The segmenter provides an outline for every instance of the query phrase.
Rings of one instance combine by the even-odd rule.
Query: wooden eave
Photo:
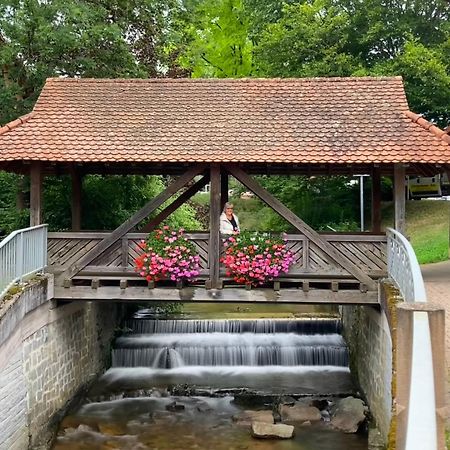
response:
[[[75,168],[80,175],[94,174],[107,175],[171,175],[176,176],[184,173],[187,168],[197,164],[192,162],[141,163],[125,163],[121,162],[107,163],[76,162],[76,163],[40,161],[43,175],[52,175],[59,176],[71,174]],[[379,168],[382,176],[392,176],[394,163],[363,164],[359,163],[325,164],[315,164],[311,163],[305,164],[257,163],[237,163],[242,168],[248,173],[254,175],[294,175],[317,176],[334,176],[339,175],[352,176],[358,174],[372,174],[374,169]],[[450,164],[405,163],[406,175],[432,176],[450,169]],[[29,174],[31,164],[35,161],[2,161],[0,165],[0,170],[12,172],[25,175]]]

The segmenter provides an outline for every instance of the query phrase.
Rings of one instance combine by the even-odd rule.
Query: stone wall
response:
[[[369,306],[342,306],[343,333],[349,347],[350,357],[350,368],[368,402],[373,418],[384,442],[387,442],[392,412],[392,371],[393,351],[391,335],[388,322],[384,312]]]
[[[47,448],[52,437],[60,412],[80,389],[84,387],[108,366],[110,354],[110,343],[116,326],[120,318],[120,311],[115,305],[91,302],[76,302],[55,308],[51,301],[48,301],[46,282],[40,281],[17,295],[14,304],[29,300],[31,289],[34,296],[40,296],[40,300],[34,298],[35,309],[26,313],[17,321],[16,312],[28,309],[21,307],[9,308],[9,313],[3,315],[0,322],[0,327],[3,331],[4,342],[0,347],[0,450],[36,448]],[[15,321],[16,326],[13,330],[7,323],[7,319]]]

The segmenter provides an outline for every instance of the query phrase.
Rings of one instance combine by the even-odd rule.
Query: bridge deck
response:
[[[148,283],[134,271],[134,260],[139,253],[138,243],[147,236],[142,233],[128,233],[75,275],[69,278],[64,278],[63,272],[74,265],[106,236],[108,232],[64,232],[48,234],[48,270],[55,274],[55,297],[59,299],[112,300],[204,301],[253,302],[358,303],[377,303],[378,299],[376,290],[370,290],[302,234],[287,234],[287,244],[294,255],[294,263],[289,273],[279,277],[267,285],[257,288],[238,285],[225,276],[225,272],[222,267],[220,273],[223,289],[206,289],[209,277],[208,256],[209,233],[188,233],[186,237],[193,242],[199,254],[201,271],[199,277],[187,286],[178,285],[168,282],[158,282],[156,286]],[[383,235],[334,233],[322,235],[338,252],[375,280],[386,275],[386,237]]]

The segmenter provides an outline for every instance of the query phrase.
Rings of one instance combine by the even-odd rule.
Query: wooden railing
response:
[[[333,278],[350,281],[354,278],[344,269],[302,234],[287,234],[287,245],[294,255],[294,262],[289,273],[282,276],[281,280],[293,280],[306,277],[314,279]],[[376,279],[386,275],[386,236],[362,234],[326,234],[322,235],[337,251],[355,264],[367,274]],[[134,271],[134,260],[139,253],[138,243],[147,236],[142,233],[129,233],[102,253],[74,277],[97,276],[137,277]],[[48,242],[48,255],[50,270],[57,274],[74,265],[88,252],[96,246],[109,233],[105,232],[63,232],[61,233],[49,233]],[[209,233],[199,232],[197,233],[187,233],[186,237],[194,244],[200,258],[200,274],[199,279],[207,279],[209,275],[208,249]],[[221,276],[223,279],[224,271],[221,267]]]

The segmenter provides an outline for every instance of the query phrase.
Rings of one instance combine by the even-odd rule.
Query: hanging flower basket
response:
[[[232,236],[224,240],[225,256],[221,258],[221,262],[226,266],[226,274],[231,277],[238,283],[255,285],[261,285],[276,278],[283,273],[287,273],[293,261],[293,254],[286,248],[286,244],[284,240],[280,238],[274,237],[267,233],[250,232],[246,231]]]
[[[138,249],[144,252],[134,259],[136,271],[149,282],[164,279],[175,281],[182,281],[189,280],[199,275],[199,257],[196,253],[194,245],[185,238],[183,228],[177,231],[171,230],[169,226],[165,226],[160,229],[156,230],[149,234],[148,239],[139,243]]]

